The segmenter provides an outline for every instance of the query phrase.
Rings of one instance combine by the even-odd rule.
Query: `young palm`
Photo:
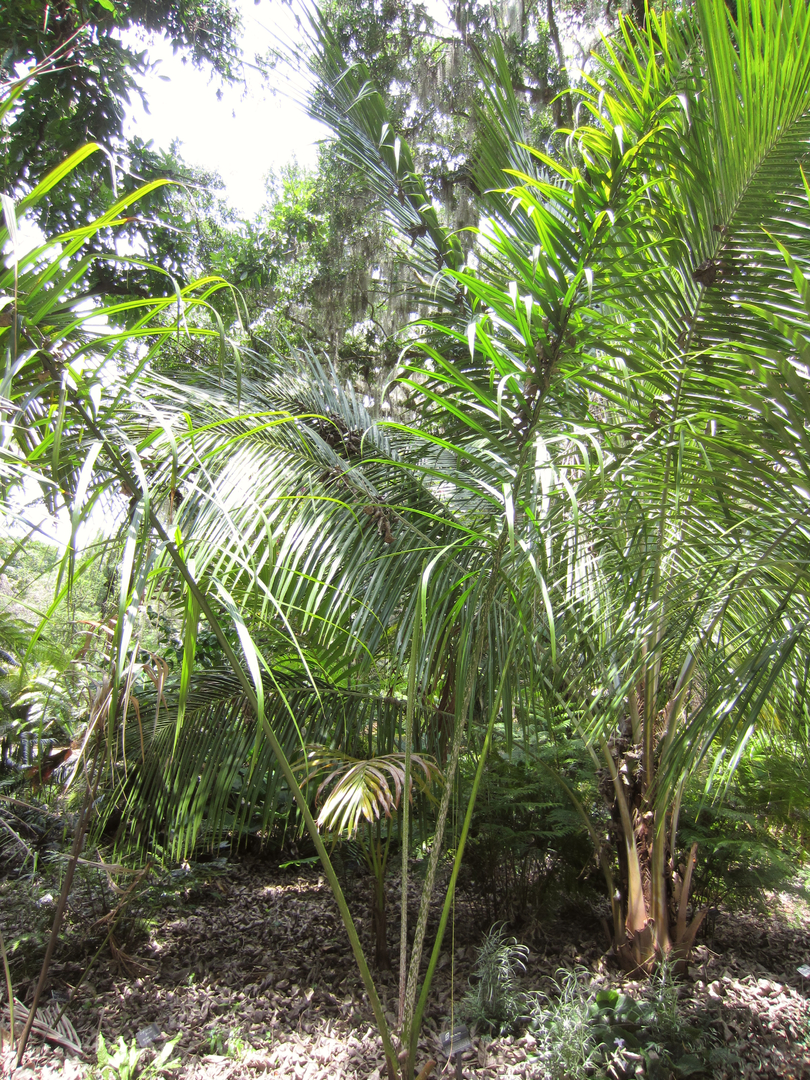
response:
[[[348,838],[356,837],[374,883],[371,908],[371,923],[377,969],[390,969],[387,934],[385,880],[392,835],[393,815],[397,811],[404,792],[408,803],[412,802],[414,779],[421,793],[432,799],[431,787],[442,779],[436,763],[424,755],[411,753],[406,793],[406,762],[404,753],[381,755],[366,759],[358,759],[322,746],[308,747],[306,757],[295,767],[301,774],[304,788],[327,773],[316,791],[316,802],[326,794],[317,819],[317,826],[337,840],[344,832]],[[382,833],[383,817],[387,822],[384,838]]]

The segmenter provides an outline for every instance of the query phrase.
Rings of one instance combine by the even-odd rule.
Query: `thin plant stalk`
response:
[[[416,689],[416,674],[421,626],[421,620],[418,615],[413,628],[411,655],[409,669],[404,743],[404,794],[402,812],[400,821],[401,863],[400,951],[399,972],[399,1007],[398,1022],[401,1029],[404,1020],[407,968],[407,914],[409,869],[408,865],[409,849],[410,801],[409,797],[410,785],[411,756]]]
[[[445,785],[440,804],[423,888],[407,982],[403,1028],[403,1038],[407,1046],[414,1048],[417,1034],[414,1030],[413,1023],[420,964],[430,905],[454,780],[473,694],[478,669],[488,637],[488,620],[494,601],[503,558],[510,536],[510,528],[508,520],[503,526],[489,566],[489,576],[480,605],[475,605],[475,629],[471,654],[466,672],[461,706],[457,714],[450,756],[446,770]],[[519,503],[522,486],[528,468],[535,430],[550,382],[553,360],[542,387],[538,394],[529,425],[521,447],[513,485],[515,502]],[[561,336],[555,348],[554,361],[560,346]],[[570,313],[570,308],[563,325],[563,333]],[[410,1057],[406,1068],[412,1068]]]
[[[439,958],[444,934],[455,894],[456,884],[473,815],[478,792],[491,745],[495,721],[499,712],[504,687],[515,643],[513,638],[504,666],[497,692],[494,700],[471,791],[459,840],[457,845],[450,880],[447,888],[439,925],[419,998],[413,1015],[411,1044],[408,1057],[413,1058],[416,1049],[415,1040],[418,1034],[428,994]]]
[[[241,685],[250,706],[259,719],[265,736],[268,740],[304,820],[307,830],[315,846],[339,909],[382,1038],[389,1074],[392,1080],[396,1077],[396,1057],[381,1002],[372,977],[350,912],[329,856],[302,791],[284,751],[263,711],[259,709],[257,695],[223,630],[204,593],[188,570],[184,561],[150,508],[150,521],[163,542],[165,549],[196,599]]]
[[[422,893],[407,982],[403,1031],[404,1042],[414,1050],[417,1033],[413,1025],[417,985],[429,910],[450,802],[451,794],[473,692],[476,672],[482,656],[487,632],[487,623],[499,575],[501,561],[507,538],[507,530],[504,526],[493,560],[490,576],[481,605],[477,612],[478,628],[474,638],[473,649],[465,679],[464,693],[461,708],[457,714],[451,752],[446,770],[445,785],[440,804]]]
[[[10,1032],[11,1044],[13,1048],[15,1035],[14,1020],[14,1000],[12,983],[10,969],[2,933],[0,930],[0,955],[2,961],[9,1002]],[[2,1029],[0,1027],[0,1053],[2,1053],[3,1047]]]
[[[82,806],[77,823],[74,839],[53,921],[48,943],[28,1016],[19,1040],[17,1051],[17,1068],[21,1063],[36,1014],[60,931],[68,899],[86,831],[89,824],[101,772],[99,757],[102,744],[102,731],[97,727],[95,751]],[[96,724],[100,724],[100,713],[96,718]]]

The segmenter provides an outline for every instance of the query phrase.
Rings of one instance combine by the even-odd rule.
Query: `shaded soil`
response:
[[[339,1077],[379,1080],[385,1073],[381,1048],[334,901],[320,872],[303,866],[282,870],[259,860],[220,861],[144,878],[119,918],[108,943],[109,915],[119,900],[104,872],[84,867],[71,898],[66,933],[52,964],[46,997],[65,1008],[85,1051],[83,1058],[33,1039],[17,1078],[86,1077],[95,1059],[99,1030],[110,1047],[121,1035],[128,1043],[152,1023],[161,1035],[142,1057],[143,1065],[166,1040],[176,1037],[181,1080],[275,1077],[303,1080]],[[810,1011],[798,966],[810,962],[810,913],[803,901],[788,894],[770,897],[767,912],[720,912],[679,988],[682,1014],[708,1030],[728,1063],[714,1069],[717,1077],[810,1078]],[[531,947],[524,987],[547,992],[558,969],[582,965],[595,988],[613,985],[640,992],[604,963],[604,936],[598,920],[580,911],[514,932]],[[0,928],[12,954],[16,997],[30,1002],[57,890],[42,878],[0,882]],[[430,1055],[444,1065],[438,1039],[465,992],[482,931],[474,898],[460,894],[448,949],[441,957],[420,1046],[421,1065]],[[463,1065],[467,1077],[543,1077],[532,1034],[493,1040],[479,1034]],[[346,893],[370,953],[369,882],[359,871],[347,874]],[[379,975],[380,992],[392,1026],[397,1008],[398,981],[394,972]],[[399,918],[397,887],[389,891],[389,940],[396,965]],[[408,907],[410,926],[415,922],[418,880]],[[87,965],[101,945],[101,951],[84,978]]]

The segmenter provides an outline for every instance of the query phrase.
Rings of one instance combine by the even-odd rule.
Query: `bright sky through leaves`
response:
[[[327,134],[325,128],[310,119],[285,91],[283,76],[270,77],[278,86],[269,86],[251,64],[256,53],[262,54],[285,39],[296,40],[296,21],[290,7],[276,0],[239,0],[244,26],[243,45],[246,85],[225,86],[218,100],[219,81],[173,54],[170,44],[158,38],[146,46],[156,68],[142,83],[148,99],[149,112],[134,98],[129,120],[129,133],[154,142],[156,148],[168,148],[174,138],[181,141],[180,155],[189,163],[219,172],[227,187],[227,202],[247,216],[258,210],[265,198],[264,177],[271,168],[277,169],[294,157],[303,165],[313,165],[316,159],[316,142]],[[133,39],[134,47],[144,47]]]

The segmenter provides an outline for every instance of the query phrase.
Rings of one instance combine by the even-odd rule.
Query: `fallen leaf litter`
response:
[[[121,1035],[129,1044],[147,1029],[152,1037],[142,1059],[146,1063],[166,1039],[178,1036],[179,1080],[232,1080],[254,1078],[378,1080],[386,1075],[381,1046],[328,885],[315,868],[281,871],[261,860],[248,859],[196,867],[190,873],[154,879],[128,912],[130,927],[148,917],[149,929],[112,953],[106,950],[72,998],[66,1014],[85,1050],[84,1061],[63,1047],[33,1040],[16,1080],[82,1080],[93,1061],[99,1028],[111,1047]],[[766,1080],[810,1080],[810,1013],[798,968],[810,955],[810,917],[782,896],[764,913],[719,913],[712,937],[700,944],[680,994],[682,1012],[700,1017],[739,1060],[728,1076]],[[532,927],[527,942],[532,948],[525,978],[526,988],[539,988],[563,966],[586,965],[596,987],[622,982],[621,975],[605,966],[599,924],[580,915],[576,920]],[[461,894],[457,906],[454,965],[446,951],[436,977],[419,1053],[444,1063],[439,1040],[467,987],[476,945],[484,929],[469,898]],[[530,1033],[518,1038],[474,1038],[473,1050],[464,1055],[463,1076],[486,1079],[542,1076],[531,1056],[536,1044]],[[81,976],[87,960],[60,947],[51,970],[51,989],[60,1001]],[[345,889],[366,947],[370,945],[367,881],[359,874],[350,879]],[[377,978],[389,1022],[395,1021],[398,985],[395,973],[383,973]],[[393,881],[389,890],[389,939],[397,937],[398,891]],[[82,920],[82,896],[71,901],[71,920]],[[7,941],[14,931],[7,910],[0,920]],[[418,900],[416,888],[409,902],[411,926]],[[31,987],[23,983],[15,991],[22,1000]],[[630,994],[641,987],[622,980]],[[11,1063],[7,1045],[2,1065]]]

